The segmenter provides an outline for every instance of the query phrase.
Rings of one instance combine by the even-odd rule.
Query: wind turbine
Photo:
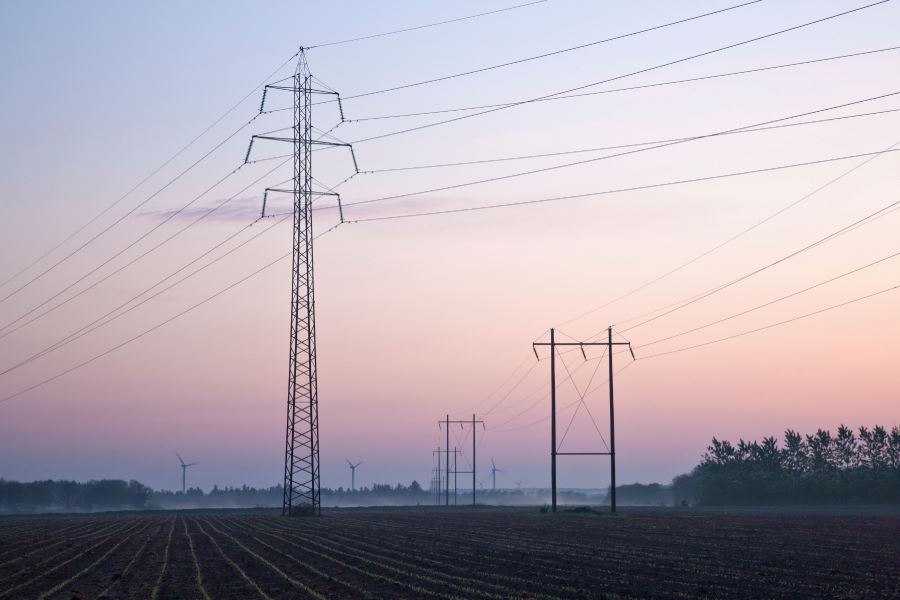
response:
[[[491,462],[492,466],[491,470],[492,478],[492,489],[496,491],[496,472],[504,472],[497,468],[492,457],[491,458]]]
[[[363,463],[363,460],[355,464],[351,463],[349,459],[344,458],[351,470],[351,491],[355,491],[355,469]]]
[[[193,466],[199,464],[198,462],[185,463],[180,454],[176,452],[176,456],[177,456],[181,464],[182,472],[182,493],[185,494],[186,492],[186,471],[188,467]]]

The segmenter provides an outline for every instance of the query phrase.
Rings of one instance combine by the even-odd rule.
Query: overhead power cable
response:
[[[266,177],[287,163],[286,159],[234,194],[212,207],[195,219],[163,240],[98,280],[69,297],[16,327],[14,325],[77,285],[139,243],[148,236],[177,216],[207,194],[240,169],[239,167],[208,188],[179,209],[170,213],[157,224],[109,258],[43,302],[14,320],[0,327],[0,340],[61,307],[119,273],[144,258],[200,222],[224,206],[242,193],[256,185]]]
[[[179,172],[176,176],[114,221],[109,225],[54,263],[2,298],[0,298],[1,303],[11,298],[37,281],[64,263],[119,224],[168,188],[193,169],[253,122],[260,115],[256,115],[237,129],[185,169]],[[242,165],[217,182],[217,185],[238,171]]]
[[[588,48],[610,42],[615,41],[685,23],[759,3],[763,0],[750,0],[750,1],[713,11],[700,14],[631,32],[610,37],[582,44],[490,66],[453,74],[351,95],[342,98],[342,100],[351,100],[445,81],[529,62]]]
[[[168,214],[162,221],[139,237],[117,253],[69,285],[16,319],[0,327],[0,339],[5,337],[64,305],[142,259],[184,232],[205,219],[244,192],[287,163],[291,159],[289,157],[231,196],[222,201],[202,214],[195,220],[146,251],[89,286],[12,330],[5,331],[11,326],[38,310],[76,285],[125,252],[184,211],[227,179],[236,173],[248,163],[243,163],[224,177],[180,208]],[[280,186],[293,179],[289,179],[275,185]]]
[[[259,217],[228,236],[218,243],[181,267],[81,328],[61,338],[52,344],[0,372],[1,377],[38,359],[50,354],[122,317],[209,268],[261,236],[267,233],[288,219],[290,214],[285,216],[193,271],[166,287],[132,305],[128,306],[189,267],[223,246],[260,221],[263,217]],[[124,307],[129,307],[121,312]]]
[[[847,177],[884,154],[900,145],[900,140],[882,151],[866,158],[849,169],[830,179],[806,194],[782,207],[746,228],[734,234],[708,249],[644,283],[606,302],[565,321],[561,322],[560,325],[565,325],[585,317],[633,295],[697,262],[765,224]],[[652,311],[638,318],[663,310],[673,305],[668,305],[661,309]]]
[[[603,156],[566,163],[477,180],[400,194],[397,194],[370,199],[343,203],[344,208],[412,197],[437,192],[448,191],[481,184],[507,180],[520,177],[544,173],[577,166],[628,156],[696,141],[729,135],[739,131],[757,128],[794,119],[900,95],[900,91],[888,93],[861,99],[765,121],[679,140],[666,142],[646,147],[637,148]]]
[[[559,201],[579,199],[680,185],[710,181],[734,177],[758,174],[782,170],[823,164],[863,157],[876,156],[899,151],[898,149],[893,149],[833,157],[809,161],[713,175],[672,181],[598,191],[530,200],[512,201],[504,203],[487,204],[457,208],[351,219],[347,219],[346,223],[359,223],[442,215],[540,204]]]
[[[550,415],[548,414],[534,421],[530,422],[526,424],[506,429],[502,429],[501,427],[513,421],[513,419],[495,428],[491,428],[490,431],[501,433],[512,432],[526,429],[544,422],[550,419]],[[557,417],[563,414],[580,403],[581,399],[576,400],[557,409]],[[585,397],[589,396],[601,388],[606,386],[608,380],[601,381],[596,387],[586,393]],[[618,376],[623,371],[632,365],[636,361],[630,361],[614,372],[614,376]],[[544,397],[538,400],[547,400],[549,396],[549,392]]]
[[[521,385],[537,366],[538,362],[532,362],[530,367],[524,373],[508,391],[490,407],[487,411],[482,414],[482,417],[487,417],[494,413],[512,394]],[[526,361],[530,361],[530,357],[526,357]]]
[[[695,135],[685,137],[662,139],[605,146],[552,152],[489,158],[474,160],[393,167],[360,171],[360,174],[376,174],[417,170],[423,170],[444,168],[543,158],[604,151],[692,140],[699,137]],[[894,108],[885,110],[851,114],[834,117],[745,129],[723,133],[722,136],[759,132],[812,125],[866,117],[879,116],[900,112],[900,108]]]
[[[635,329],[680,310],[728,288],[795,257],[836,238],[845,233],[871,222],[896,207],[900,207],[900,200],[896,200],[861,218],[826,235],[819,239],[773,261],[746,273],[725,283],[712,288],[703,293],[682,302],[678,303],[668,310],[641,321],[635,325],[622,329],[622,333]]]
[[[578,91],[603,84],[693,60],[766,39],[862,11],[892,1],[890,0],[879,0],[879,1],[786,28],[703,52],[687,56],[616,76],[552,93],[502,106],[400,130],[377,135],[354,141],[353,145],[422,130],[471,118],[503,110]]]
[[[88,365],[134,342],[180,318],[251,279],[292,255],[293,251],[289,251],[222,289],[161,322],[122,342],[75,365],[16,392],[0,399],[1,404],[47,384]],[[341,224],[339,223],[317,235],[313,239],[317,239],[336,229]]]
[[[419,25],[401,29],[358,37],[312,45],[305,48],[307,50],[345,44],[389,36],[444,25],[501,13],[546,2],[548,0],[536,0],[531,2],[515,5],[495,10],[442,21]]]
[[[693,333],[728,321],[743,316],[805,293],[886,262],[900,256],[900,251],[885,256],[861,266],[803,288],[769,301],[690,329],[635,346],[636,349],[641,349]]]
[[[297,51],[281,64],[264,79],[185,145],[120,197],[104,208],[90,219],[48,250],[32,261],[27,265],[0,283],[0,288],[31,268],[79,234],[105,214],[124,200],[145,183],[175,160],[196,143],[202,137],[231,114],[242,104],[254,94],[282,69],[299,55]]]
[[[890,47],[802,61],[694,77],[632,86],[557,96],[531,101],[535,102],[548,102],[630,91],[696,82],[795,67],[821,63],[838,60],[900,50],[900,46]],[[516,101],[416,112],[382,115],[366,116],[345,120],[349,123],[424,116],[457,112],[462,112],[492,108],[514,106],[522,101]],[[272,112],[292,109],[290,107],[283,109],[276,109]]]
[[[536,407],[541,401],[546,400],[549,396],[549,392],[545,392],[542,396],[538,397],[534,402],[510,418],[495,426],[502,427],[516,420]],[[559,379],[556,383],[556,389],[559,390],[567,381],[585,365],[590,361],[586,361],[579,364],[567,374]],[[528,400],[545,389],[546,384],[542,384],[541,386],[522,397],[515,403],[497,412],[500,412],[511,409],[520,403]],[[563,351],[557,351],[558,356],[573,352],[577,352],[578,348],[573,348]],[[535,365],[541,361],[535,361]]]
[[[509,383],[522,367],[531,362],[530,356],[526,356],[521,363],[519,363],[516,367],[502,383],[495,388],[486,396],[474,405],[467,413],[476,412],[477,409],[492,398]]]
[[[900,282],[898,284],[858,297],[814,311],[802,314],[791,318],[776,322],[760,327],[744,331],[731,335],[705,342],[641,357],[641,360],[644,360],[677,353],[710,345],[730,340],[801,320],[869,299],[900,289]]]
[[[569,376],[568,378],[579,397],[578,406],[556,449],[559,451],[567,436],[568,432],[578,413],[579,409],[583,406],[588,414],[593,426],[603,442],[608,452],[609,446],[590,410],[585,400],[586,394],[601,364],[602,355],[600,359],[597,360],[597,364],[589,380],[586,385],[584,393],[580,390],[573,377],[563,356],[560,361]]]

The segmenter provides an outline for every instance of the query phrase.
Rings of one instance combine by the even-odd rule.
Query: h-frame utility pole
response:
[[[453,420],[452,422],[447,414],[444,420],[438,422],[439,427],[443,424],[446,429],[446,438],[447,466],[447,491],[445,500],[445,504],[449,505],[449,428],[450,424],[460,424],[461,428],[465,424],[472,424],[472,452],[473,456],[472,463],[472,492],[473,496],[472,503],[474,507],[476,503],[476,478],[477,474],[476,449],[476,424],[481,424],[484,428],[484,421],[476,420],[476,415],[473,413],[471,421],[467,420]],[[466,471],[456,471],[454,468],[454,473],[469,473]],[[455,448],[453,452],[458,452]]]
[[[556,513],[557,507],[557,456],[565,455],[586,456],[610,456],[611,492],[611,511],[616,513],[616,489],[615,444],[614,398],[613,375],[613,346],[626,345],[634,358],[634,354],[630,342],[612,342],[612,326],[608,330],[608,340],[604,342],[555,342],[555,329],[550,328],[550,343],[535,342],[532,347],[537,357],[537,346],[550,346],[551,388],[551,510]],[[557,346],[579,346],[585,359],[584,346],[606,346],[608,358],[609,410],[610,418],[610,444],[608,452],[559,452],[556,441],[556,383],[555,362],[556,350]]]
[[[451,450],[446,450],[439,447],[431,453],[437,456],[437,467],[436,469],[438,481],[438,491],[436,504],[440,505],[442,492],[439,490],[443,489],[445,497],[445,505],[449,506],[450,473],[454,475],[454,497],[456,494],[456,473],[457,455],[462,453],[455,447]],[[453,469],[450,468],[449,459],[450,454],[454,455],[453,462]],[[443,468],[441,463],[442,459],[446,454],[446,469]],[[446,484],[444,484],[444,478],[446,475]]]

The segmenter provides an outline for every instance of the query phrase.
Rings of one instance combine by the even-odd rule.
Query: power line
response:
[[[537,0],[529,2],[491,11],[479,13],[462,17],[431,23],[375,34],[313,45],[305,48],[307,50],[344,44],[373,39],[438,26],[505,12],[546,2],[548,0]]]
[[[675,80],[588,92],[550,97],[528,102],[548,102],[630,91],[682,84],[762,72],[808,65],[899,50],[900,46],[890,47],[802,61],[728,72]],[[368,121],[425,116],[511,106],[515,105],[521,101],[511,101],[500,103],[470,106],[418,112],[361,117],[352,119],[345,119],[349,123],[364,122]]]
[[[514,421],[529,412],[541,402],[549,397],[549,393],[546,393],[540,397],[533,403],[509,419],[496,426],[502,427]],[[585,362],[578,365],[564,378],[557,382],[556,387],[558,389],[567,382],[569,378],[580,370],[588,362]],[[521,398],[521,402],[538,393],[544,388],[543,383],[539,388]],[[557,354],[564,354],[569,352],[573,352],[578,350],[573,348],[573,349],[558,352]],[[511,406],[504,410],[512,408]]]
[[[494,389],[486,396],[473,406],[471,410],[466,412],[473,412],[483,404],[489,400],[509,383],[518,371],[530,361],[530,357],[526,356],[524,360],[515,367],[515,368],[506,379]]]
[[[585,393],[582,393],[575,382],[563,357],[560,360],[569,376],[568,378],[576,392],[579,398],[576,410],[563,436],[556,449],[557,451],[560,449],[577,414],[579,409],[583,406],[587,412],[594,427],[609,452],[609,446],[597,423],[584,400],[587,391],[601,365],[602,357],[601,357],[585,388]]]
[[[700,53],[691,55],[602,80],[502,106],[474,113],[373,136],[354,141],[354,144],[377,140],[451,123],[546,99],[578,91],[606,83],[678,64],[769,38],[861,11],[890,1],[892,0],[880,0],[876,2],[787,28]]]
[[[361,171],[360,174],[379,174],[383,173],[444,168],[533,159],[613,150],[674,142],[688,141],[699,138],[695,136],[672,138],[588,148],[568,150],[555,152],[520,155],[464,161],[426,164],[367,170]],[[900,108],[890,109],[805,121],[730,131],[720,135],[735,135],[826,123],[851,119],[875,116],[900,112]]]
[[[491,431],[503,433],[517,431],[529,428],[544,422],[550,418],[549,414],[527,424],[507,429],[492,428]],[[563,413],[579,404],[580,400],[576,400],[557,410],[558,415]],[[596,387],[585,394],[585,398],[590,395],[608,383],[608,380],[605,380]],[[623,371],[632,365],[636,361],[632,361],[615,371],[614,375],[616,376]],[[545,401],[549,396],[549,392],[540,399]],[[511,419],[508,423],[516,419]]]
[[[585,198],[681,185],[770,172],[794,168],[823,164],[862,157],[875,156],[900,151],[900,149],[893,149],[842,156],[756,169],[719,174],[694,178],[599,191],[530,200],[516,201],[414,213],[409,213],[354,219],[347,219],[347,223],[358,223],[441,215],[531,205],[559,201]]]
[[[475,185],[500,181],[558,170],[641,153],[700,140],[718,137],[740,131],[764,126],[824,112],[891,97],[898,95],[900,91],[888,93],[830,106],[748,125],[683,139],[662,143],[656,145],[628,150],[612,154],[556,165],[456,184],[434,188],[358,201],[342,203],[344,208],[405,198],[432,193],[458,189]]]
[[[228,236],[217,244],[178,269],[91,322],[16,364],[0,372],[0,377],[30,363],[67,345],[107,325],[195,276],[276,227],[286,220],[291,215],[287,215],[207,263],[168,286],[128,308],[119,314],[115,314],[120,310],[154,289],[224,245],[260,221],[262,217],[256,219]]]
[[[693,264],[754,230],[800,204],[865,166],[885,152],[881,152],[869,157],[797,199],[784,206],[760,220],[701,253],[693,257],[660,275],[606,302],[561,323],[563,325],[580,319],[630,296],[652,285]],[[900,144],[899,140],[884,150],[888,152]],[[662,308],[668,308],[670,305]]]
[[[797,321],[865,300],[893,291],[900,289],[900,283],[890,287],[834,305],[829,306],[824,308],[760,327],[702,343],[641,357],[642,360],[668,355],[702,347],[748,335]]]
[[[587,397],[606,386],[608,379],[587,392],[585,395]],[[637,359],[633,359],[632,361],[627,363],[615,372],[614,375],[617,375],[635,363]],[[625,351],[615,353],[620,354],[625,353]]]
[[[702,330],[745,315],[770,306],[844,278],[875,266],[900,256],[900,251],[898,251],[853,269],[775,299],[753,307],[687,330],[636,346],[639,349],[667,341]]]
[[[1,288],[48,256],[76,236],[117,205],[181,155],[202,137],[227,117],[265,84],[283,68],[297,57],[299,51],[292,55],[249,92],[227,110],[212,123],[169,158],[124,194],[106,207],[85,223],[37,258],[5,280],[0,284]]]
[[[491,407],[488,411],[482,414],[484,418],[494,413],[502,404],[525,380],[532,372],[539,362],[533,362],[531,366],[501,398],[494,404]],[[525,359],[530,361],[530,356]]]
[[[640,327],[684,308],[732,286],[766,270],[827,242],[849,231],[872,221],[879,216],[900,205],[900,200],[897,200],[860,219],[840,228],[812,243],[807,245],[761,267],[755,269],[737,278],[713,288],[697,296],[676,305],[672,308],[653,317],[644,320],[635,325],[621,330],[625,332]]]
[[[559,55],[650,32],[681,24],[744,7],[761,2],[763,0],[752,0],[740,4],[674,21],[591,42],[507,62],[449,75],[371,91],[343,97],[342,100],[348,100],[361,98],[445,81],[541,59]]]
[[[0,398],[0,403],[4,403],[62,377],[118,350],[174,321],[256,276],[285,259],[291,256],[292,252],[287,252],[270,262],[188,308],[128,339],[76,365],[10,395]],[[318,239],[337,228],[341,224],[339,223],[317,235],[314,239]]]
[[[87,292],[142,259],[209,216],[248,189],[256,185],[266,177],[288,162],[283,161],[234,194],[208,210],[197,218],[147,250],[80,291],[15,328],[9,328],[77,285],[136,245],[159,228],[163,226],[223,182],[237,171],[239,167],[221,179],[182,207],[166,216],[162,221],[140,236],[118,252],[104,261],[86,274],[80,277],[60,291],[16,319],[0,327],[0,340],[30,324]]]
[[[293,155],[290,156],[234,194],[208,210],[186,226],[174,233],[151,248],[77,293],[17,327],[0,335],[0,340],[17,331],[80,296],[142,259],[209,216],[234,199],[239,195],[255,185],[287,163]],[[189,202],[177,210],[168,214],[162,221],[139,237],[117,253],[66,287],[12,321],[0,327],[1,332],[38,310],[73,287],[134,246],[158,229],[174,218],[227,179],[236,173],[248,163],[244,163],[232,171]],[[338,187],[356,175],[355,173],[333,187]],[[274,185],[279,186],[293,179],[289,179]]]
[[[193,169],[253,122],[260,115],[256,115],[237,129],[223,140],[160,188],[92,237],[31,279],[0,299],[0,303],[4,302],[17,294],[74,256],[90,244],[109,231],[176,182],[182,177]],[[218,181],[217,185],[238,171],[243,164]]]

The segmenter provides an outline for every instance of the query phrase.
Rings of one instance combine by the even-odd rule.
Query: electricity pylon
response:
[[[260,112],[264,111],[266,94],[270,90],[288,91],[293,94],[293,136],[277,137],[269,135],[253,135],[244,163],[248,163],[255,139],[293,143],[293,188],[289,190],[265,190],[290,193],[293,197],[293,247],[289,358],[289,374],[284,474],[283,515],[319,514],[321,509],[316,349],[315,307],[313,265],[313,232],[312,203],[315,196],[336,196],[340,210],[339,194],[313,191],[312,146],[343,146],[352,149],[349,144],[329,142],[313,139],[312,95],[334,95],[343,120],[340,97],[336,91],[314,88],[304,49],[300,48],[293,78],[265,86]],[[262,210],[265,217],[266,194]]]

